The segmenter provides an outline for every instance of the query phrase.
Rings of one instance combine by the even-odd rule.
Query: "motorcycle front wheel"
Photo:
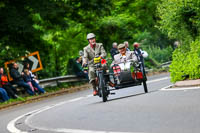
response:
[[[103,102],[106,102],[107,100],[107,92],[104,78],[103,73],[99,73],[99,84],[100,92],[98,92],[102,94],[100,94],[102,97]]]

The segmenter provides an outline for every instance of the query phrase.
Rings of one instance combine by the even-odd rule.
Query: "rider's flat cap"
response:
[[[125,48],[125,44],[119,44],[118,46],[118,50],[119,49]]]

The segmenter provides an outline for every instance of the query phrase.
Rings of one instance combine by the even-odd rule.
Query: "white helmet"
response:
[[[87,35],[87,40],[94,38],[95,38],[95,34],[94,33],[90,33],[88,34]]]

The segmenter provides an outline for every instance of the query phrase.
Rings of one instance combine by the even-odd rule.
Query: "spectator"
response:
[[[126,41],[124,42],[126,49],[126,51],[130,51],[129,46],[129,45],[128,41]]]
[[[141,60],[144,60],[142,59],[148,57],[148,53],[147,52],[142,50],[140,47],[140,43],[136,42],[133,44],[134,49],[132,50],[134,51],[136,55],[139,55],[137,56],[141,58]]]
[[[28,69],[24,69],[24,73],[23,78],[26,83],[29,84],[29,85],[31,88],[33,92],[35,92],[34,88],[31,82],[31,76]]]
[[[31,72],[29,63],[25,63],[24,66],[24,70],[27,69],[28,69],[28,70],[30,74],[31,80],[31,84],[32,82],[33,87],[37,88],[37,91],[40,93],[38,94],[42,93],[45,93],[45,90],[41,87],[39,85],[39,81],[37,80],[35,75]]]
[[[9,97],[5,89],[1,88],[0,89],[0,95],[2,102],[4,102],[9,100]]]
[[[110,51],[112,58],[113,59],[114,59],[114,55],[118,54],[119,52],[117,47],[117,43],[115,41],[112,45],[112,49]]]
[[[174,48],[178,48],[180,46],[180,42],[179,41],[175,41],[174,44]]]
[[[17,91],[16,90],[11,84],[8,80],[7,76],[8,75],[4,74],[4,69],[2,68],[0,68],[0,83],[1,87],[5,89],[7,92],[9,97],[14,98],[18,98]]]
[[[79,63],[83,64],[82,63],[83,56],[84,54],[82,50],[80,50],[79,53],[80,59],[81,57],[81,62]]]
[[[21,75],[18,71],[18,64],[17,63],[13,63],[13,65],[11,69],[10,74],[13,79],[13,82],[19,86],[23,87],[27,92],[28,94],[33,95],[34,95],[34,93],[29,85],[30,84],[25,83],[22,76],[25,74],[22,72]]]
[[[75,74],[79,77],[83,77],[87,79],[88,80],[89,80],[88,76],[88,72],[84,70],[83,70],[81,62],[82,62],[82,58],[81,57],[77,57],[74,64],[74,70]]]
[[[148,53],[147,52],[142,50],[140,47],[140,43],[135,42],[133,45],[134,49],[133,50],[136,55],[138,60],[142,62],[141,63],[143,64],[144,67],[144,58],[148,57]]]
[[[79,51],[79,56],[83,57],[84,54],[82,50]]]

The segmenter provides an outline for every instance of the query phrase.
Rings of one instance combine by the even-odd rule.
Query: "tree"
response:
[[[200,28],[200,1],[198,0],[162,0],[162,2],[158,7],[158,16],[160,17],[159,26],[158,26],[160,30],[169,36],[170,38],[177,39],[183,43],[184,44],[188,44],[193,40],[194,40],[199,36]]]
[[[86,37],[87,33],[92,32],[96,34],[98,42],[102,42],[107,51],[109,51],[114,41],[121,43],[128,41],[132,43],[135,41],[143,42],[143,46],[147,49],[153,49],[155,44],[159,48],[167,48],[170,42],[166,36],[162,34],[158,29],[154,27],[158,18],[155,14],[155,9],[160,0],[153,0],[149,1],[145,0],[139,0],[135,1],[127,0],[52,0],[42,0],[38,1],[32,0],[2,0],[0,3],[0,45],[1,52],[0,54],[2,57],[0,62],[2,66],[4,62],[25,55],[30,52],[39,51],[44,68],[40,74],[43,77],[49,77],[61,75],[65,75],[67,72],[67,66],[69,66],[68,59],[78,56],[78,51],[88,44]]]
[[[159,47],[164,48],[168,47],[170,43],[172,44],[170,40],[155,27],[154,26],[157,22],[158,18],[156,15],[156,10],[155,10],[160,0],[153,0],[149,1],[145,0],[139,0],[135,1],[127,0],[112,0],[113,3],[111,11],[111,15],[100,18],[97,24],[98,25],[96,30],[98,34],[103,41],[103,43],[108,44],[105,46],[107,50],[111,48],[111,44],[115,41],[119,43],[123,43],[124,41],[128,41],[131,43],[135,42],[135,41],[139,42],[143,42],[143,46],[155,46],[155,45]]]

